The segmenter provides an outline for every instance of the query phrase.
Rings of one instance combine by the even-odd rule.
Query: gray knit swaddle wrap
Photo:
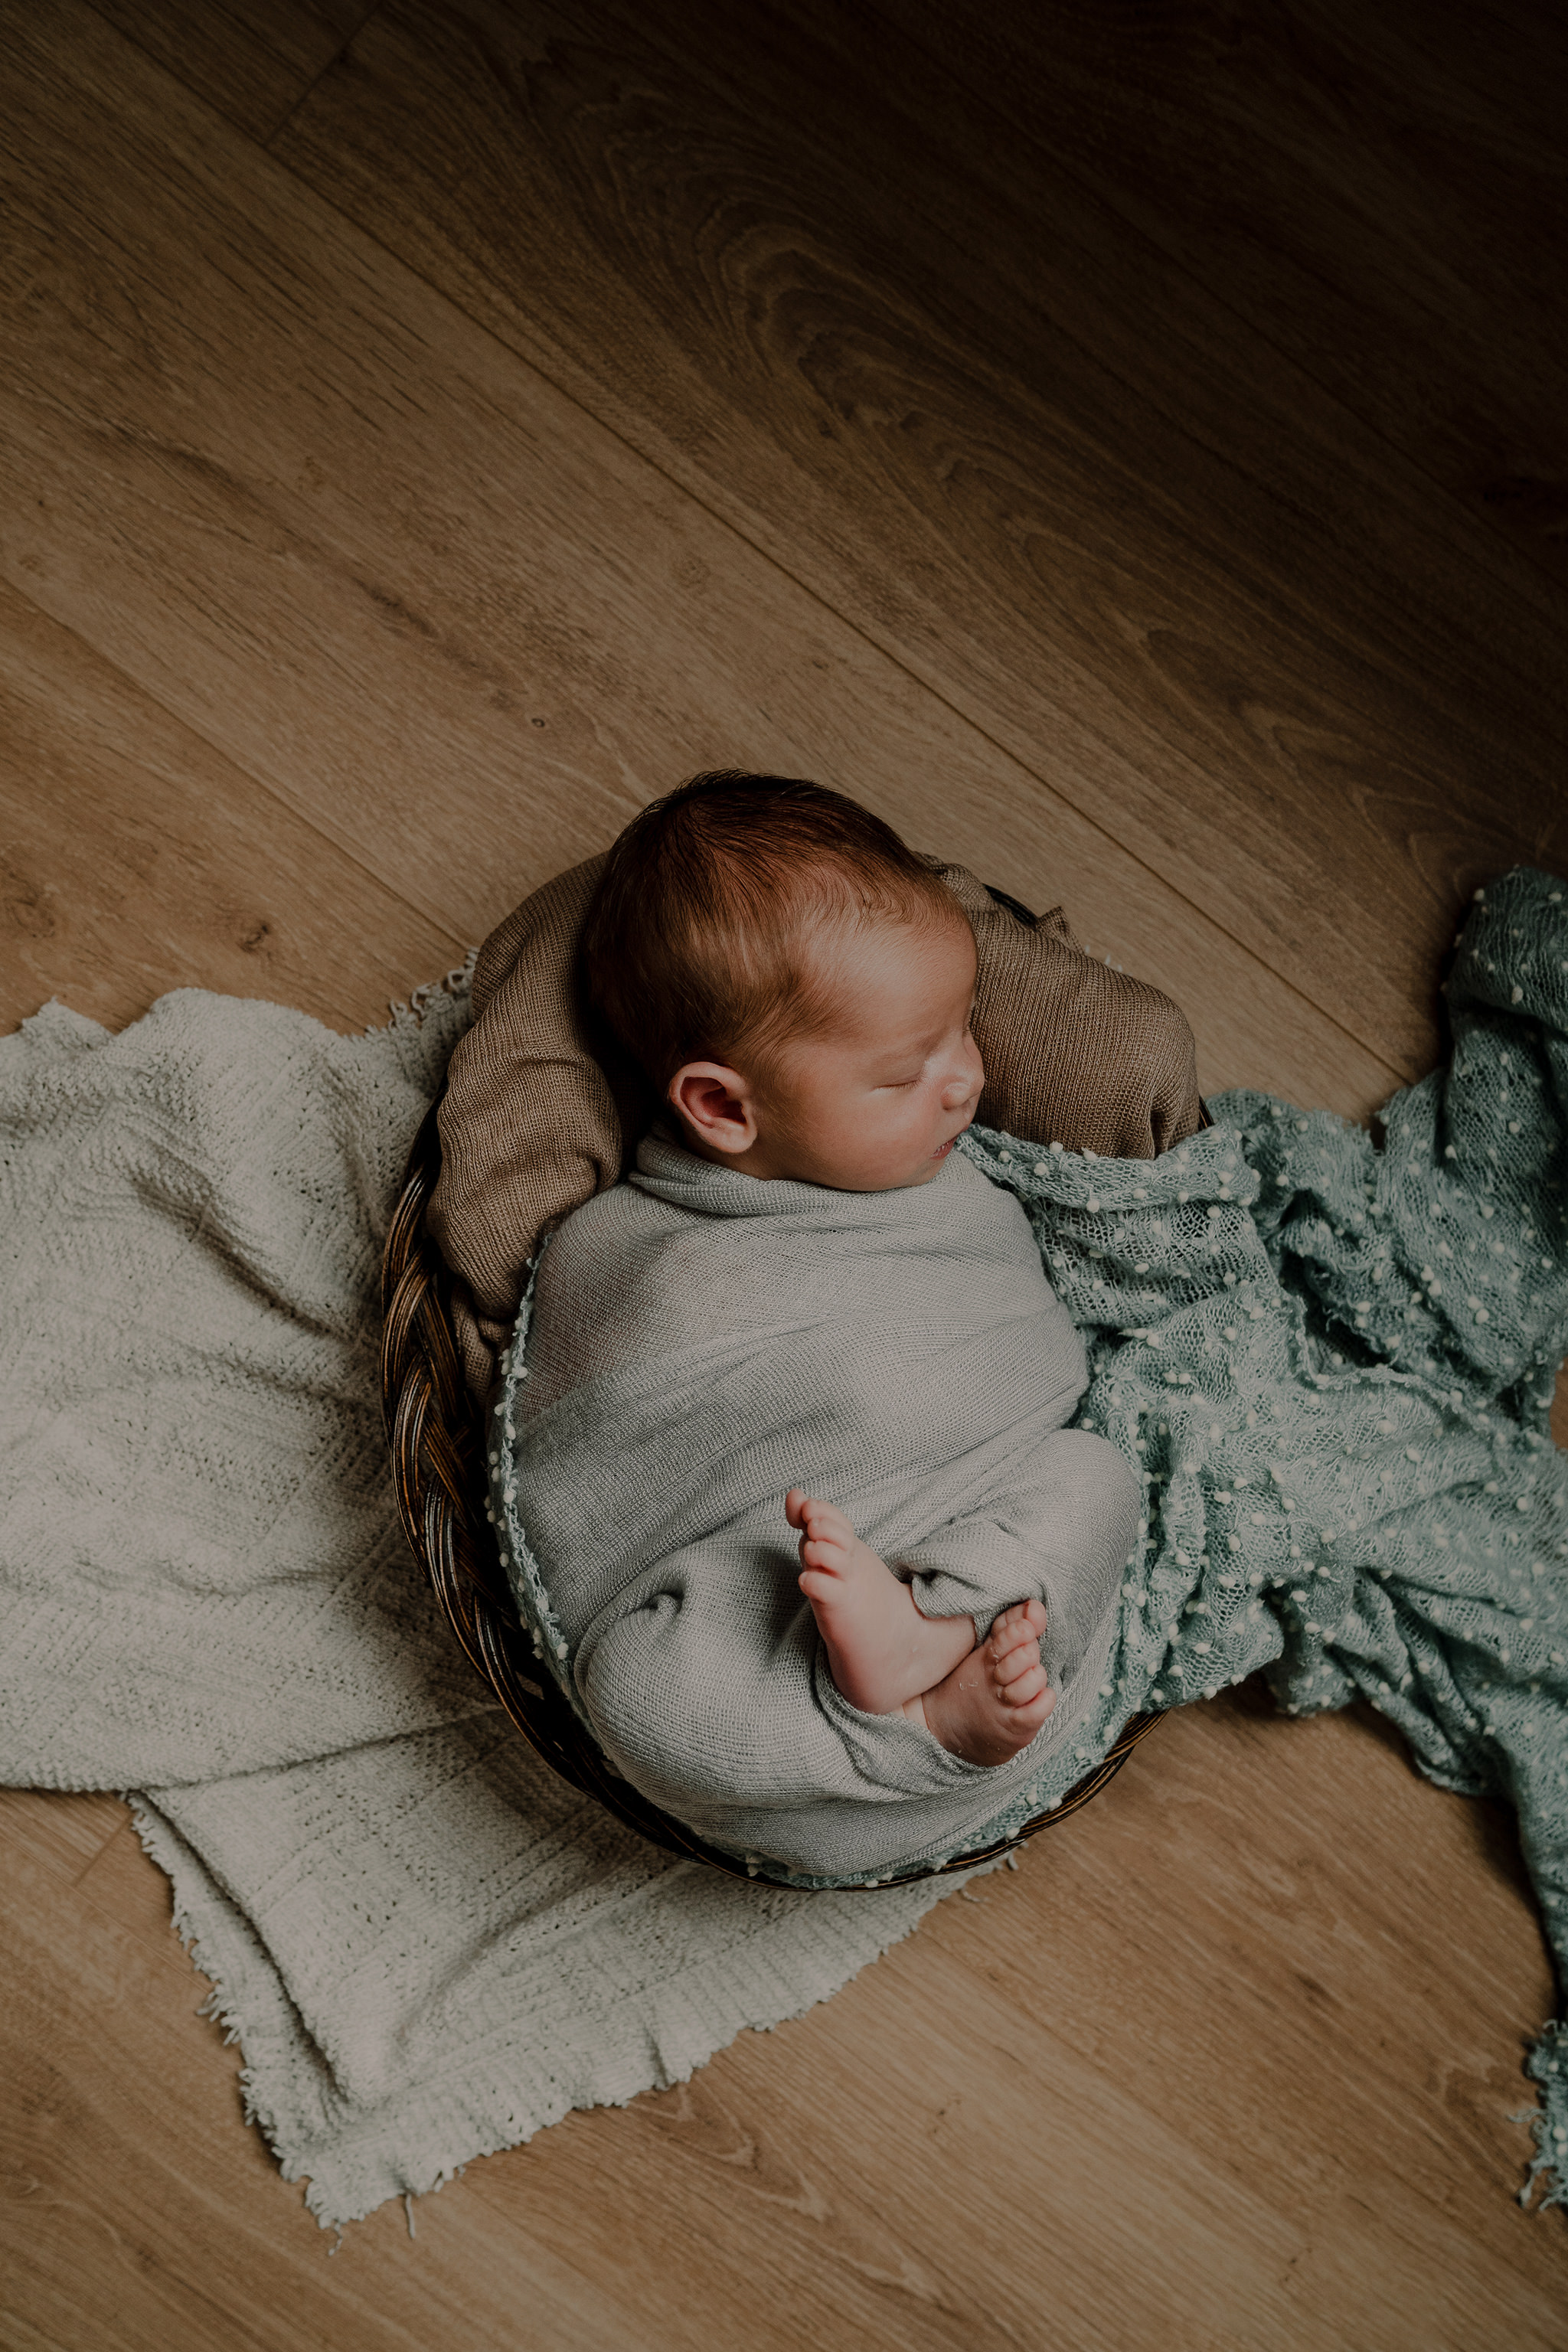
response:
[[[1123,1457],[1100,1437],[1066,1428],[1088,1380],[1082,1343],[1048,1283],[1020,1206],[955,1154],[927,1185],[873,1194],[755,1179],[699,1160],[655,1133],[639,1149],[637,1172],[571,1216],[542,1256],[516,1426],[517,1501],[584,1712],[610,1759],[643,1791],[715,1843],[826,1874],[904,1865],[942,1851],[990,1817],[1071,1733],[1099,1685],[1116,1625],[1119,1578],[1136,1537],[1140,1492]],[[1033,1594],[1047,1606],[1046,1661],[1058,1705],[1037,1739],[1009,1765],[987,1769],[952,1755],[905,1717],[863,1715],[837,1693],[805,1601],[783,1497],[796,1484],[839,1506],[869,1546],[907,1572],[928,1615],[973,1615],[983,1633],[998,1609]]]

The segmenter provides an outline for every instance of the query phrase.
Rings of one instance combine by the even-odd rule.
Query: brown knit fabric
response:
[[[1079,947],[1059,907],[1038,918],[1033,930],[993,899],[973,876],[960,866],[942,865],[942,876],[970,917],[978,948],[978,988],[973,1029],[987,1076],[977,1116],[982,1123],[1029,1139],[1110,1157],[1152,1158],[1196,1130],[1201,1119],[1193,1034],[1184,1013],[1163,992],[1091,958]]]
[[[474,1024],[453,1053],[439,1117],[443,1167],[427,1210],[428,1229],[454,1275],[453,1321],[468,1385],[482,1399],[493,1381],[495,1355],[510,1336],[528,1263],[547,1228],[616,1180],[656,1107],[647,1083],[582,1008],[577,958],[579,932],[604,860],[596,858],[557,877],[519,907],[483,945],[473,979]],[[1163,993],[1087,956],[1057,908],[1030,928],[997,904],[963,867],[940,866],[973,925],[979,958],[974,1032],[987,1075],[979,1119],[1030,1139],[1111,1157],[1153,1157],[1194,1131],[1200,1122],[1193,1036],[1183,1013]]]
[[[443,1165],[426,1213],[428,1231],[454,1276],[451,1317],[468,1388],[482,1399],[493,1381],[496,1353],[510,1340],[528,1264],[546,1229],[622,1174],[624,1133],[639,1134],[653,1114],[652,1092],[611,1041],[595,1032],[580,1004],[576,945],[604,860],[600,856],[557,877],[522,903],[484,942],[472,981],[473,1024],[452,1055],[438,1118]]]

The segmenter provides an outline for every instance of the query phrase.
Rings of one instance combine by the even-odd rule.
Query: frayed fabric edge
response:
[[[300,2177],[299,2168],[290,2170],[283,2150],[283,2130],[276,2113],[259,2095],[245,2046],[246,2026],[242,1995],[232,1990],[221,1974],[221,1966],[204,1937],[207,1934],[188,1896],[181,1893],[177,1833],[172,1832],[145,1791],[126,1788],[116,1792],[131,1810],[133,1827],[142,1849],[168,1881],[171,1897],[171,1925],[195,1970],[208,1980],[210,1990],[198,2005],[195,2014],[218,2025],[224,2045],[239,2047],[243,2062],[238,2076],[244,2126],[257,2126],[279,2168],[282,2179],[291,2181]],[[333,2218],[317,2216],[322,2229],[342,2228]]]
[[[303,2202],[323,2232],[335,2233],[334,2253],[347,2228],[401,2197],[413,2236],[413,2200],[439,2191],[476,2159],[521,2146],[573,2112],[628,2105],[646,2090],[664,2090],[684,2083],[744,2032],[771,2032],[810,2012],[915,1930],[941,1899],[1016,1858],[1000,1855],[969,1872],[932,1885],[931,1898],[917,1915],[895,1922],[855,1966],[803,1992],[789,2006],[757,2014],[744,1996],[719,2007],[717,2022],[690,2035],[672,2033],[676,2050],[666,2049],[657,2028],[650,2041],[645,2079],[627,2087],[546,2098],[536,2106],[526,2093],[508,2101],[509,2115],[483,2121],[465,2101],[461,2084],[451,2085],[457,2111],[431,2135],[447,2145],[422,2165],[391,2160],[384,2181],[362,2199],[324,2185],[311,2171],[311,2152],[289,2145],[289,2128],[258,2093],[252,2066],[243,2063],[239,2075],[245,2125],[257,2126],[287,2183],[304,2183]],[[146,1792],[125,1789],[117,1792],[130,1807],[139,1842],[170,1883],[173,1927],[195,1969],[212,1986],[196,2012],[218,2025],[226,2045],[237,2046],[246,2059],[244,1995],[226,1981],[197,1908],[181,1890],[174,1842]]]
[[[305,2182],[305,2204],[322,2230],[339,2232],[373,2214],[394,2198],[401,2198],[412,2221],[412,2200],[436,2193],[465,2172],[469,2162],[525,2145],[571,2114],[600,2108],[626,2108],[646,2091],[663,2091],[683,2084],[745,2032],[770,2032],[800,2018],[832,1997],[918,1927],[940,1900],[1003,1865],[999,1856],[969,1873],[933,1884],[931,1898],[918,1915],[893,1927],[854,1967],[804,1992],[788,2007],[755,2015],[743,1998],[728,2006],[712,2030],[700,2032],[674,2055],[655,2032],[644,2080],[624,2089],[546,2098],[535,2111],[526,2111],[521,2098],[507,2121],[484,2123],[468,2107],[459,2125],[463,2153],[458,2156],[447,2126],[448,2150],[426,2170],[405,2164],[402,2179],[379,2189],[361,2204],[325,2189],[310,2171],[310,2158],[304,2154],[285,2154],[267,2134],[283,2179]]]

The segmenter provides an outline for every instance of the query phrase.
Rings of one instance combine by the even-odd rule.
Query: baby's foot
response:
[[[850,1704],[867,1713],[889,1714],[943,1679],[975,1643],[972,1618],[926,1618],[920,1611],[910,1590],[856,1533],[841,1512],[794,1487],[784,1498],[788,1524],[801,1531],[799,1586],[810,1602],[827,1653],[834,1683]]]
[[[999,1613],[984,1643],[974,1648],[941,1684],[910,1703],[903,1711],[924,1723],[942,1747],[976,1765],[994,1766],[1007,1762],[1035,1738],[1057,1703],[1039,1660],[1039,1638],[1045,1628],[1046,1613],[1038,1600],[1028,1600]]]

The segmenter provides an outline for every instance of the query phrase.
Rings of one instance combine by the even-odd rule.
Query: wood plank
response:
[[[300,2189],[283,2183],[258,2133],[241,2125],[237,2054],[195,2011],[207,1990],[168,1928],[167,1881],[143,1855],[132,1862],[162,1907],[165,1930],[157,1945],[7,1849],[8,1903],[0,1933],[7,1999],[0,2026],[8,2096],[0,2111],[0,2153],[12,2196],[0,2256],[0,2289],[7,2314],[25,2315],[48,2346],[93,2352],[190,2352],[216,2343],[261,2352],[381,2347],[577,2345],[609,2352],[625,2345],[615,2290],[602,2296],[546,2239],[496,2231],[468,2200],[435,2200],[458,2226],[410,2241],[399,2205],[350,2232],[341,2260],[303,2210]]]
[[[684,2087],[568,2121],[419,2204],[413,2246],[395,2207],[351,2232],[334,2263],[237,2117],[231,2053],[191,2013],[202,1992],[169,1933],[166,1884],[123,1840],[73,1889],[21,1855],[6,1938],[0,2060],[18,2091],[5,2155],[34,2184],[11,2233],[17,2306],[67,2344],[306,2346],[476,2344],[614,2345],[987,2352],[1052,2338],[1116,2348],[1447,2343],[1560,2344],[1561,2219],[1525,2216],[1510,2200],[1524,2149],[1516,2051],[1552,1997],[1507,1817],[1430,1790],[1388,1737],[1352,1718],[1284,1724],[1248,1691],[1174,1717],[1094,1809],[937,1914],[830,2003],[771,2034],[744,2036]]]
[[[414,2243],[395,2206],[328,2249],[237,2115],[234,2054],[193,2013],[205,1991],[169,1932],[167,1885],[122,1828],[79,1866],[67,1829],[37,1846],[31,1824],[70,1799],[0,1806],[0,1931],[4,2309],[18,2343],[89,2347],[976,2347],[1088,2342],[1101,2349],[1561,2342],[1562,2216],[1525,2217],[1511,2201],[1527,2148],[1517,2056],[1552,1994],[1507,1822],[1428,1789],[1366,1722],[1278,1723],[1245,1692],[1174,1718],[1091,1811],[934,1916],[826,2008],[721,2054],[687,2087],[570,2121],[420,2203]],[[298,973],[330,933],[335,889],[384,891],[347,919],[336,992],[368,984],[378,920],[461,939],[682,766],[732,756],[813,766],[1041,902],[1064,891],[1096,947],[1177,987],[1200,1018],[1207,1083],[1247,1075],[1352,1106],[1381,1069],[1114,841],[538,383],[195,110],[82,14],[57,9],[58,55],[26,18],[6,51],[33,144],[10,180],[51,234],[5,265],[16,450],[43,519],[12,493],[4,562],[56,617],[0,606],[9,692],[47,758],[58,834],[34,834],[25,874],[62,927],[61,968],[133,1003],[181,963],[223,972],[244,949],[211,908],[227,874],[242,913],[269,881],[260,845],[291,840],[260,906]],[[73,835],[85,824],[114,844],[100,896]],[[432,970],[411,929],[380,952],[421,960],[377,991]],[[1090,770],[1113,805],[1119,770]]]
[[[10,1028],[53,994],[113,1029],[136,1017],[166,989],[195,984],[299,1007],[345,1031],[385,1018],[387,1002],[461,961],[465,944],[375,877],[302,816],[219,754],[60,625],[0,582],[0,881],[6,918],[0,929],[0,1024]]]
[[[1350,1720],[1289,1727],[1258,1716],[1249,1695],[1175,1718],[1075,1832],[1036,1842],[1022,1866],[951,1904],[825,2010],[763,2042],[745,2038],[686,2091],[634,2108],[660,2125],[664,2200],[684,2215],[704,2192],[732,2234],[740,2170],[749,2208],[794,2206],[805,2275],[878,2274],[915,2343],[940,2309],[939,2341],[1205,2345],[1485,2342],[1496,2278],[1521,2253],[1504,2326],[1551,2343],[1563,2251],[1508,2204],[1517,2079],[1480,2017],[1500,1980],[1515,1986],[1526,2031],[1551,1984],[1532,1921],[1517,1900],[1510,1832],[1489,1822],[1483,1878],[1457,1925],[1447,1873],[1476,1875],[1478,1811],[1418,1785],[1401,1757]],[[860,2112],[860,2145],[877,2153],[874,2187],[843,2149],[799,2043],[823,2042]],[[1410,1841],[1397,1885],[1370,1861],[1362,1833],[1367,1817]],[[622,2167],[615,2179],[618,2224],[642,2261],[654,2234]],[[598,2179],[611,2163],[611,2117],[584,2117]],[[479,2191],[500,2201],[510,2158],[484,2170]],[[1350,2082],[1342,2057],[1349,2033],[1364,2059]],[[1496,2194],[1475,2240],[1484,2173]],[[587,2158],[578,2157],[579,2211],[587,2206]],[[784,2035],[797,2042],[793,2065],[773,2055]],[[758,2086],[747,2102],[731,2086],[742,2071]]]
[[[1434,1053],[1432,971],[1467,887],[1521,856],[1568,863],[1561,771],[1563,598],[1255,331],[1171,268],[1155,246],[875,18],[828,5],[735,12],[712,0],[663,8],[582,0],[387,0],[276,144],[294,169],[594,410],[1390,1062],[1413,1075]]]
[[[262,142],[273,135],[372,11],[375,0],[93,0],[98,12],[196,95],[216,108],[242,131]]]
[[[15,1851],[24,1851],[70,1883],[79,1881],[127,1822],[126,1806],[121,1800],[107,1794],[49,1791],[0,1787],[0,1843]]]
[[[1041,906],[1061,898],[1095,950],[1168,987],[1192,1013],[1208,1088],[1248,1076],[1357,1114],[1386,1094],[1394,1075],[1077,808],[627,449],[625,445],[87,15],[62,2],[49,28],[12,5],[12,173],[24,188],[8,267],[58,289],[18,319],[0,429],[12,455],[0,490],[5,576],[449,937],[479,938],[522,891],[610,837],[643,799],[700,766],[740,763],[821,775]]]
[[[1046,150],[1251,329],[1260,331],[1359,418],[1561,583],[1568,581],[1568,343],[1563,332],[1568,191],[1561,123],[1568,89],[1568,38],[1561,12],[1441,0],[1369,10],[1341,0],[1299,0],[1288,10],[1237,10],[1218,0],[1183,0],[1180,5],[991,10],[913,0],[876,0],[857,16],[868,41],[886,32],[918,43],[1019,138]]]

